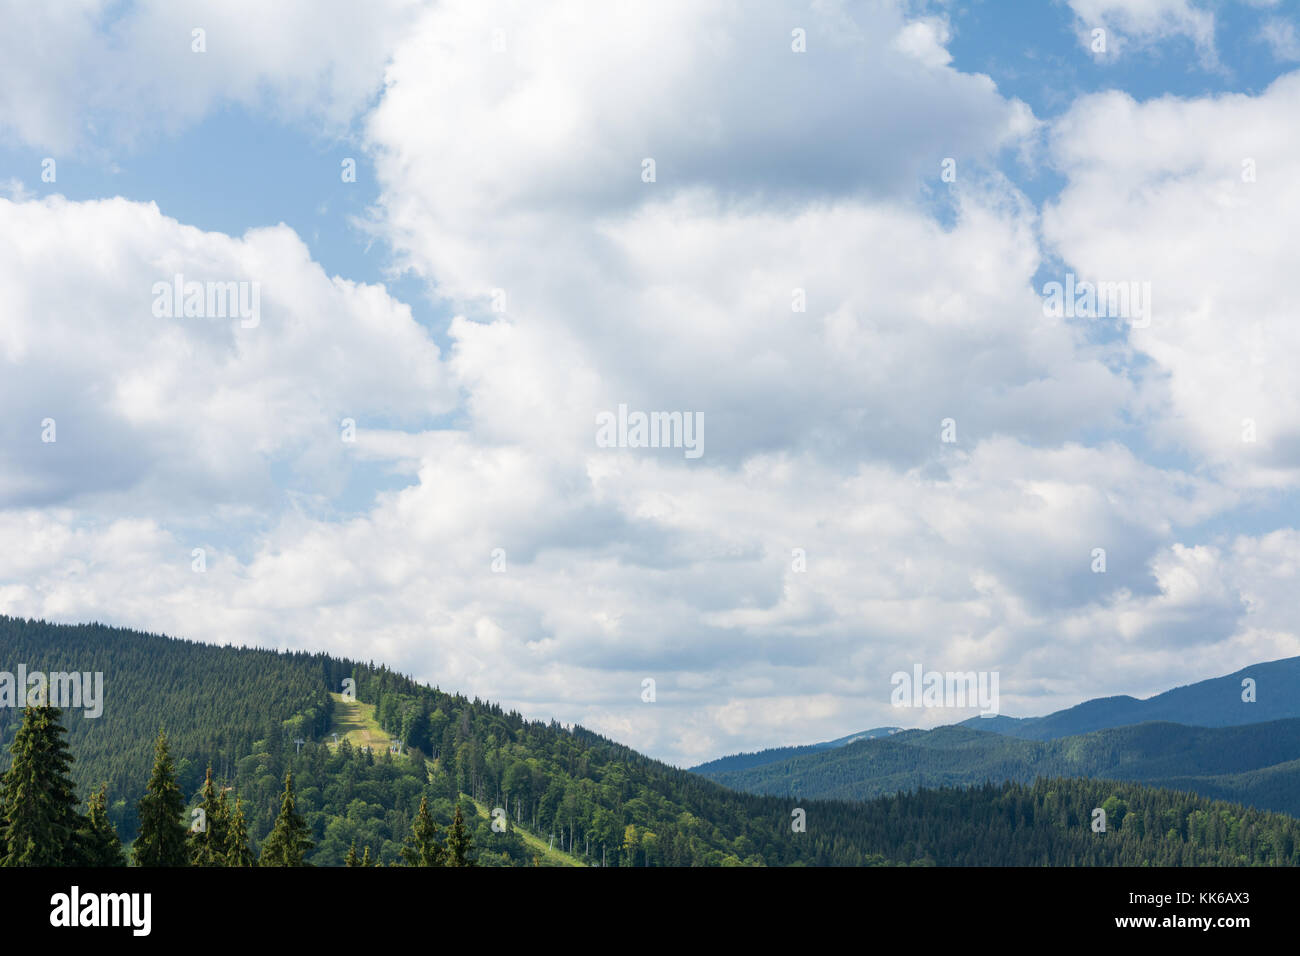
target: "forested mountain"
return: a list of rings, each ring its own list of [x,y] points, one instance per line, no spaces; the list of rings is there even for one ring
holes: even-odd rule
[[[1146,699],[1121,696],[1093,699],[1067,709],[1037,718],[975,717],[963,722],[964,726],[1035,740],[1044,740],[1152,721],[1166,721],[1200,727],[1237,726],[1300,717],[1300,656],[1250,666],[1231,674],[1176,688]],[[1254,682],[1252,702],[1243,700],[1243,682],[1247,678]]]
[[[1068,776],[1138,781],[1227,799],[1248,805],[1300,815],[1300,718],[1239,727],[1205,728],[1154,722],[1046,741],[1029,741],[954,725],[926,731],[915,730],[741,770],[712,773],[708,776],[729,786],[755,793],[828,799],[863,799],[924,787],[977,785],[989,781],[1031,781],[1039,777]]]
[[[747,752],[727,756],[689,768],[694,772],[713,777],[727,771],[742,770],[791,758],[802,754],[819,752],[839,747],[865,739],[873,739],[899,732],[899,727],[882,727],[844,736],[835,740],[806,745],[771,748],[756,752]]]
[[[68,627],[0,618],[0,670],[103,671],[104,714],[92,720],[73,710],[64,714],[77,797],[84,805],[106,780],[108,813],[92,802],[83,829],[110,843],[114,826],[135,860],[166,853],[132,846],[147,781],[151,833],[180,810],[183,824],[195,808],[238,805],[252,853],[316,865],[391,863],[420,857],[411,835],[452,829],[457,815],[467,822],[457,847],[483,865],[570,862],[593,865],[748,865],[1232,863],[1296,863],[1300,822],[1132,784],[1080,780],[923,793],[871,802],[800,800],[735,792],[693,773],[668,766],[581,728],[527,720],[495,705],[426,687],[382,667],[327,657],[205,645],[94,625]],[[349,739],[355,733],[398,737],[401,753],[360,748]],[[383,730],[349,730],[338,714],[363,707]],[[159,784],[164,727],[178,791]],[[12,821],[25,814],[22,794],[5,786],[0,797]],[[1093,834],[1088,821],[1098,805],[1111,808],[1111,831]],[[4,713],[6,749],[31,707]],[[41,748],[14,746],[27,755],[23,775],[39,771]],[[901,735],[830,749],[835,754],[894,743]],[[491,809],[501,808],[500,833],[488,823]],[[340,690],[355,691],[355,702],[330,696]],[[204,769],[211,764],[214,779],[205,787]]]
[[[0,671],[15,672],[21,663],[29,671],[103,672],[104,715],[91,719],[72,709],[63,717],[74,756],[73,777],[81,794],[107,781],[114,822],[128,833],[135,833],[134,807],[150,771],[157,731],[165,727],[172,743],[180,782],[187,795],[199,787],[209,760],[221,780],[231,777],[237,760],[254,752],[255,741],[319,737],[329,722],[330,702],[326,687],[337,685],[352,666],[318,655],[215,646],[93,624],[72,627],[0,617]],[[7,748],[23,718],[20,710],[0,707],[0,771],[9,766]]]

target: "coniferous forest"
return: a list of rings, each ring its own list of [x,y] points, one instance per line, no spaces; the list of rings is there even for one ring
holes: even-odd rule
[[[622,866],[946,865],[1295,865],[1300,862],[1300,820],[1130,782],[1065,778],[916,790],[866,801],[808,800],[737,793],[697,775],[662,764],[581,728],[526,720],[493,704],[444,693],[377,666],[328,657],[205,645],[94,625],[72,627],[2,618],[0,652],[34,670],[103,670],[106,702],[98,719],[46,705],[4,710],[5,769],[0,794],[0,859],[8,866],[473,866],[552,864]],[[342,687],[370,708],[393,748],[358,747],[331,729]],[[1098,807],[1106,811],[1106,831],[1092,827]]]

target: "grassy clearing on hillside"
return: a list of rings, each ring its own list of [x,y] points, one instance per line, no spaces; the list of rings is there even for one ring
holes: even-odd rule
[[[333,733],[338,733],[340,742],[346,738],[353,747],[371,747],[377,755],[389,749],[391,736],[382,729],[375,718],[375,706],[355,700],[348,700],[340,693],[331,693],[335,706],[333,719],[327,739],[327,746],[334,747]]]

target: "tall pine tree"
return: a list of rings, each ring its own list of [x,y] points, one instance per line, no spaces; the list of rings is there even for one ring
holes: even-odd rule
[[[292,781],[292,772],[287,772],[285,779],[285,789],[282,797],[281,810],[270,833],[264,841],[259,865],[295,867],[305,865],[305,855],[315,846],[310,837],[310,831],[302,817],[296,812]]]
[[[107,782],[92,797],[89,803],[86,826],[81,830],[81,840],[84,848],[86,865],[94,867],[112,867],[125,866],[126,862],[120,839],[108,816],[107,805]]]
[[[446,865],[447,850],[438,842],[439,828],[429,812],[426,800],[423,796],[411,831],[402,850],[402,857],[408,865],[429,867]]]
[[[189,834],[191,865],[199,867],[220,867],[226,865],[227,831],[229,826],[228,813],[224,792],[219,795],[212,779],[212,767],[208,766],[199,808],[202,812]]]
[[[185,866],[189,861],[186,829],[182,822],[185,805],[184,797],[175,780],[175,769],[169,753],[166,735],[160,731],[155,747],[155,761],[145,794],[137,804],[140,828],[133,852],[135,865],[144,867]]]
[[[5,777],[5,854],[0,864],[7,866],[62,866],[84,864],[85,856],[80,833],[88,822],[77,810],[77,801],[69,773],[72,760],[66,741],[59,708],[43,704],[25,707],[24,720],[11,745],[12,765]]]
[[[226,836],[225,865],[232,867],[248,867],[255,866],[257,861],[250,847],[241,797],[236,796],[235,806],[230,818]]]
[[[447,832],[446,847],[446,866],[463,867],[476,865],[471,856],[472,846],[470,834],[464,823],[459,803],[455,808],[453,820]]]

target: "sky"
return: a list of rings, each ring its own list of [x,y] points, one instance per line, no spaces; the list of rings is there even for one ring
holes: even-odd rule
[[[320,651],[386,664],[440,687],[591,729],[683,767],[732,752],[824,740],[876,726],[933,727],[977,714],[977,707],[894,707],[892,674],[922,670],[997,674],[1001,714],[1036,716],[1097,696],[1151,693],[1300,652],[1293,596],[1300,581],[1300,395],[1294,226],[1300,206],[1300,4],[1286,0],[1146,0],[592,3],[101,0],[0,3],[0,517],[0,613],[64,622],[97,621],[204,641]],[[672,412],[697,430],[653,448],[598,423]],[[1052,308],[1053,289],[1105,283],[1125,297]]]

